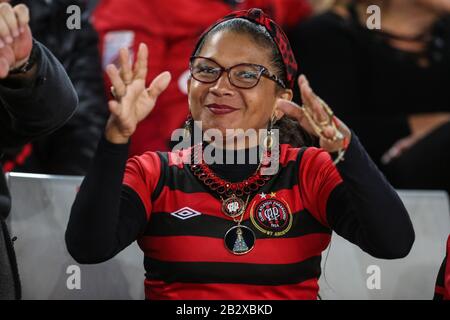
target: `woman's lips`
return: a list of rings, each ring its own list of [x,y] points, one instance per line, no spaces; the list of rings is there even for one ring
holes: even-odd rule
[[[231,113],[238,110],[238,109],[232,107],[227,105],[209,104],[205,106],[214,114],[221,115]]]

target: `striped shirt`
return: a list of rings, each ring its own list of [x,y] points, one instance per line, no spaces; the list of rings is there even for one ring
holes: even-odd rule
[[[189,150],[181,154],[148,152],[128,161],[123,182],[138,194],[146,209],[148,225],[138,242],[145,255],[144,262],[146,273],[145,287],[147,299],[316,299],[318,292],[318,281],[321,271],[320,267],[321,253],[329,244],[331,231],[327,222],[325,210],[329,194],[342,180],[327,152],[316,148],[292,148],[288,145],[280,145],[280,170],[258,192],[248,203],[242,225],[252,228],[257,238],[254,249],[245,255],[234,255],[224,247],[224,234],[237,223],[221,212],[221,200],[209,191],[207,187],[193,175],[188,164],[184,164],[177,160],[185,157]],[[250,216],[260,204],[272,199],[281,200],[292,216],[292,224],[285,234],[277,236],[269,235],[259,230],[250,222]]]
[[[332,230],[376,258],[392,259],[406,257],[414,241],[414,232],[407,211],[396,193],[370,159],[356,136],[353,135],[343,161],[334,166],[329,154],[322,149],[312,148],[295,149],[286,144],[280,147],[280,170],[250,199],[243,220],[243,227],[251,228],[257,238],[253,249],[245,255],[234,255],[225,247],[224,236],[236,223],[221,212],[221,200],[196,178],[188,166],[179,161],[188,154],[148,152],[127,161],[129,145],[119,145],[101,140],[90,170],[84,179],[73,205],[65,237],[68,251],[77,262],[91,264],[106,261],[137,240],[144,253],[146,274],[145,289],[147,299],[317,299],[321,252],[328,246]],[[210,165],[215,172],[232,181],[242,181],[243,177],[257,169],[249,165],[227,165]],[[270,209],[279,208],[278,224],[269,219]]]

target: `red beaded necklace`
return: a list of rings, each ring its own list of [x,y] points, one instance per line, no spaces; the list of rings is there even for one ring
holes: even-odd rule
[[[202,153],[198,151],[204,149],[199,146],[194,146],[193,161],[190,167],[193,174],[211,190],[217,193],[222,201],[222,213],[231,218],[238,224],[230,228],[224,236],[224,243],[229,252],[235,255],[242,255],[251,251],[255,244],[256,236],[252,229],[240,224],[242,223],[246,208],[249,202],[251,194],[255,192],[263,186],[271,179],[271,176],[265,175],[261,175],[260,170],[262,166],[267,166],[269,162],[270,151],[266,151],[257,169],[254,174],[244,181],[232,183],[217,176],[203,160]],[[246,202],[240,197],[247,194]]]
[[[257,191],[267,183],[271,178],[271,176],[265,175],[261,175],[260,171],[263,166],[267,165],[268,157],[270,157],[270,153],[266,152],[256,171],[251,176],[245,180],[240,182],[231,182],[221,178],[215,174],[209,166],[205,163],[199,151],[202,148],[194,147],[195,153],[194,151],[193,163],[190,167],[194,175],[211,190],[217,193],[222,200],[223,204],[222,209],[223,213],[230,217],[235,218],[244,212],[244,201],[240,197],[251,194]]]

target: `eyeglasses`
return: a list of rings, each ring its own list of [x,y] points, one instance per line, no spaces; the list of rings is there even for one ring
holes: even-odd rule
[[[255,87],[259,82],[261,75],[275,82],[283,88],[286,88],[284,82],[275,75],[271,74],[266,67],[260,65],[247,63],[238,64],[228,68],[224,68],[212,59],[198,56],[194,56],[190,58],[190,68],[191,76],[196,80],[203,83],[214,83],[222,76],[223,72],[227,72],[230,83],[236,87],[244,89],[249,89]]]

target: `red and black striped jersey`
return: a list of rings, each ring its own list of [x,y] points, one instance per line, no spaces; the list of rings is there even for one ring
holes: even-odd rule
[[[372,256],[380,259],[402,258],[408,254],[414,241],[414,231],[406,209],[395,191],[368,156],[355,135],[353,135],[343,161],[334,166],[328,152],[317,148],[294,149],[287,145],[281,145],[280,169],[257,193],[247,207],[242,229],[236,229],[236,223],[221,213],[221,202],[199,181],[187,165],[180,161],[186,154],[148,152],[127,162],[128,145],[111,144],[106,139],[101,140],[90,170],[83,181],[72,208],[65,236],[68,252],[79,263],[99,263],[110,259],[137,239],[145,254],[146,296],[148,299],[317,299],[321,252],[329,245],[331,229]],[[228,230],[253,230],[257,242],[248,254],[238,256],[230,253],[230,242],[223,239]],[[211,166],[215,171],[233,182],[242,180],[257,168],[250,164]],[[245,241],[239,240],[238,231],[232,252],[243,253],[234,248],[246,250]]]
[[[450,300],[450,234],[447,241],[446,253],[446,257],[445,257],[440,269],[439,272],[436,283],[434,299],[437,300]]]
[[[252,229],[257,237],[252,251],[244,255],[235,255],[228,251],[224,244],[225,233],[237,223],[222,213],[222,201],[194,176],[188,164],[184,164],[181,160],[189,156],[189,150],[178,153],[163,153],[149,152],[129,160],[126,167],[123,183],[137,193],[145,207],[147,215],[147,227],[137,242],[145,254],[144,263],[146,272],[145,289],[146,299],[316,299],[318,294],[318,279],[321,273],[321,253],[329,244],[331,232],[326,213],[327,201],[331,191],[343,181],[328,153],[321,149],[313,148],[293,148],[288,145],[280,145],[280,170],[252,198],[247,205],[242,224]],[[272,234],[253,221],[258,210],[273,200],[285,207],[292,221],[280,232]]]

